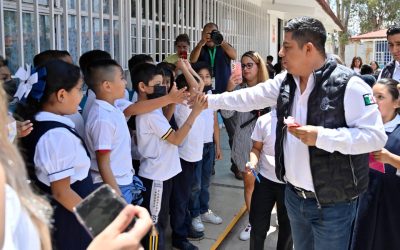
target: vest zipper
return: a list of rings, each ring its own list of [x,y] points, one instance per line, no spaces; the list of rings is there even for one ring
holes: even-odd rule
[[[281,148],[279,155],[279,161],[280,163],[284,162],[282,160],[283,144],[284,137],[285,133],[286,125],[284,125],[282,129],[282,134],[280,144],[279,144]],[[283,174],[284,164],[281,164],[280,173],[280,180],[285,182],[287,181],[284,181]]]
[[[352,159],[350,154],[349,157],[349,161],[352,173],[353,181],[354,184],[357,188],[358,184],[358,181],[355,175],[354,167],[353,164]]]

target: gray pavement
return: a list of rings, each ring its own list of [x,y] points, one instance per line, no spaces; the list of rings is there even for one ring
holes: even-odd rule
[[[234,178],[233,174],[230,170],[230,149],[228,143],[228,136],[224,127],[221,131],[221,145],[224,159],[216,162],[215,170],[216,174],[212,177],[210,189],[210,209],[223,219],[223,223],[219,225],[204,223],[205,227],[205,238],[200,241],[191,241],[194,245],[198,246],[200,250],[208,250],[216,241],[244,204],[243,191],[243,182]],[[249,249],[249,241],[242,241],[239,239],[239,235],[248,222],[248,213],[246,212],[233,228],[217,249],[230,250]],[[271,219],[271,225],[265,244],[265,249],[268,250],[276,249],[277,234],[276,219],[276,214],[274,210]],[[170,232],[167,232],[167,241],[170,241]]]

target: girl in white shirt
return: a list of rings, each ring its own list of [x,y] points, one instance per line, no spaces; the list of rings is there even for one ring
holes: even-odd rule
[[[26,105],[21,104],[17,111],[23,118],[32,120],[34,129],[31,134],[22,139],[30,180],[44,193],[49,195],[54,208],[54,243],[57,249],[86,249],[92,239],[77,220],[72,212],[73,207],[77,205],[82,199],[95,189],[91,178],[88,174],[90,166],[90,158],[83,141],[75,130],[73,121],[63,115],[69,115],[77,112],[78,106],[82,98],[82,81],[79,67],[59,60],[55,60],[47,63],[42,67],[38,69],[38,82],[32,85],[32,91],[25,91]]]

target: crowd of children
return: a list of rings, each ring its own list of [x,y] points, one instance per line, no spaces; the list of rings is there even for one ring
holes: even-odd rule
[[[211,110],[204,110],[206,101],[202,92],[211,93],[211,72],[207,65],[199,63],[192,66],[186,59],[179,58],[175,64],[163,63],[156,65],[148,55],[136,55],[129,60],[129,70],[134,94],[129,93],[122,68],[107,52],[99,50],[88,51],[81,56],[79,62],[80,67],[74,65],[67,51],[47,50],[35,56],[33,69],[23,68],[19,70],[35,80],[23,79],[13,100],[18,102],[13,116],[22,121],[21,125],[26,136],[21,139],[21,151],[24,157],[31,182],[40,193],[46,195],[55,209],[52,236],[54,247],[58,249],[86,249],[92,239],[73,214],[73,208],[100,185],[108,184],[129,204],[140,205],[149,210],[155,228],[141,241],[145,248],[165,249],[165,233],[169,217],[172,230],[172,245],[178,249],[197,249],[187,238],[202,239],[204,228],[193,228],[193,221],[204,221],[218,224],[223,221],[209,209],[209,187],[214,158],[221,159],[216,114]],[[190,109],[186,102],[190,95],[197,97]]]

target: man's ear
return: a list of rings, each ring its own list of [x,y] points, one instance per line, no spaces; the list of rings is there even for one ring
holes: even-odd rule
[[[307,55],[308,54],[312,52],[312,51],[316,49],[314,45],[315,44],[313,44],[310,42],[309,42],[304,45],[304,46],[306,50]]]

